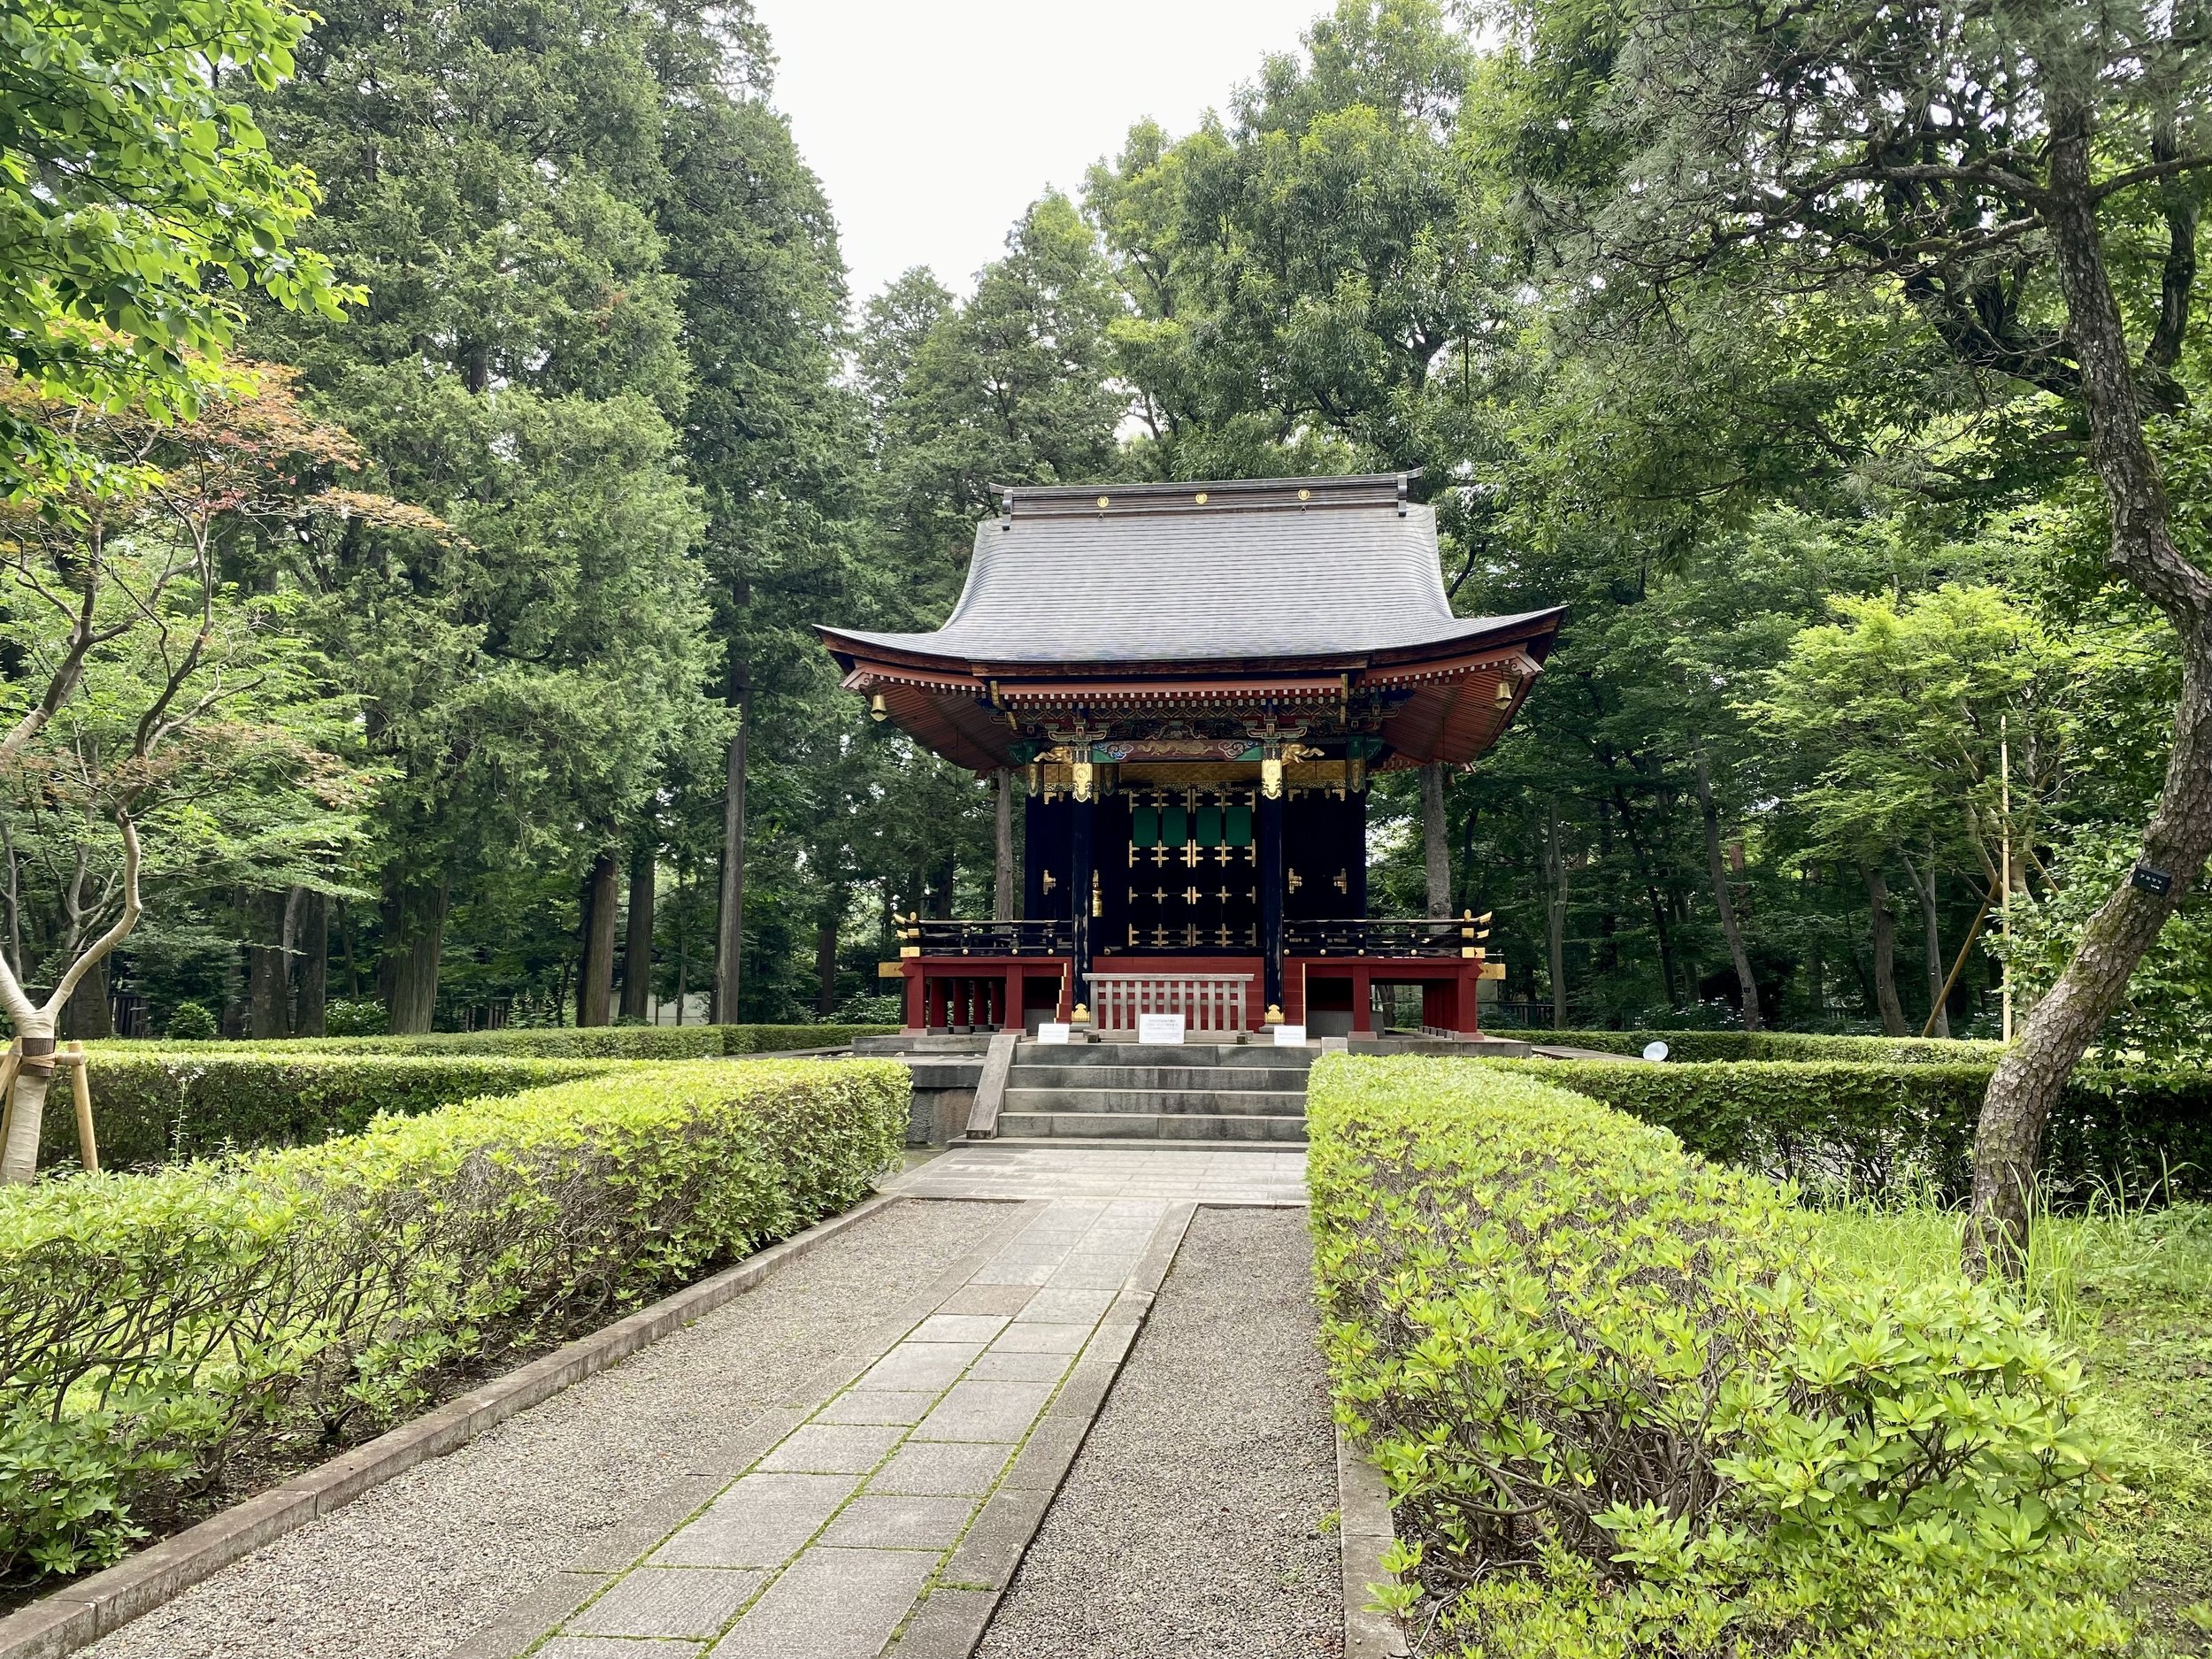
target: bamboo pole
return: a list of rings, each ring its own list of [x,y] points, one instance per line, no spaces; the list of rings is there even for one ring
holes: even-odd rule
[[[97,1174],[100,1168],[93,1118],[92,1099],[88,1079],[88,1059],[82,1043],[73,1044],[68,1058],[72,1072],[72,1085],[82,1164],[87,1172]]]
[[[2012,933],[2010,918],[2013,879],[2010,840],[2009,787],[2008,717],[2001,713],[2001,810],[2002,821],[2002,864],[2001,932],[2008,951],[2001,964],[2001,1039],[2008,1045],[2013,1038],[2013,989],[2009,955]]]
[[[12,1117],[14,1086],[19,1068],[21,1055],[20,1041],[11,1043],[4,1056],[0,1055],[0,1148],[4,1148]]]
[[[1993,887],[1985,896],[1940,992],[1931,1010],[1920,1037],[1928,1038],[1939,1012],[1943,1009],[1992,907],[1998,896]]]

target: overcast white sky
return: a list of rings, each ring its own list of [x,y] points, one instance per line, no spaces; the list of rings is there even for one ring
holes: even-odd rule
[[[1290,49],[1329,0],[755,0],[780,60],[774,101],[791,119],[799,149],[825,184],[839,221],[856,306],[910,265],[929,265],[956,291],[968,291],[975,270],[1002,252],[1004,234],[1025,206],[1051,184],[1074,195],[1090,162],[1117,151],[1130,124],[1149,115],[1177,134],[1188,130],[1208,107],[1225,109],[1235,85],[1254,78],[1265,52]]]

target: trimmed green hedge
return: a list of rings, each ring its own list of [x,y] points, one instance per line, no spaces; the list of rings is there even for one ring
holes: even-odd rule
[[[1701,1156],[1816,1187],[1842,1187],[1875,1195],[1926,1188],[1948,1200],[1970,1189],[1974,1128],[1993,1066],[1987,1064],[1871,1064],[1764,1062],[1668,1063],[1528,1060],[1484,1063],[1540,1077],[1671,1131]],[[2101,1184],[2141,1195],[2160,1186],[2173,1198],[2212,1197],[2212,1069],[2077,1071],[2047,1129],[2044,1167],[2055,1197],[2078,1198]]]
[[[1554,1043],[1638,1057],[1654,1040],[1669,1045],[1671,1063],[1751,1061],[1912,1064],[1980,1064],[1994,1065],[2004,1047],[1994,1041],[1740,1031],[1551,1031],[1534,1029],[1495,1032],[1493,1035],[1539,1043]]]
[[[0,1190],[0,1578],[72,1572],[105,1563],[242,1459],[250,1466],[364,1437],[418,1409],[452,1381],[603,1322],[672,1286],[854,1203],[899,1156],[908,1109],[907,1070],[895,1062],[644,1066],[402,1119],[322,1144],[140,1175],[79,1177]]]
[[[465,1055],[653,1060],[715,1057],[845,1046],[856,1037],[895,1031],[895,1026],[824,1025],[743,1025],[553,1027],[419,1034],[294,1039],[251,1044],[230,1043],[210,1046],[218,1054],[244,1051],[377,1056],[408,1055]],[[128,1051],[138,1044],[96,1044],[96,1052]]]
[[[477,1097],[503,1095],[617,1069],[628,1063],[585,1059],[506,1058],[488,1056],[349,1055],[265,1045],[179,1045],[171,1048],[119,1043],[91,1047],[96,1129],[104,1164],[111,1169],[142,1168],[240,1149],[304,1145],[364,1130],[380,1112],[408,1118]],[[49,1164],[77,1162],[77,1136],[65,1085],[49,1097],[42,1160]]]
[[[1806,1659],[1981,1655],[2033,1659],[2124,1651],[2130,1632],[2104,1598],[2112,1563],[2085,1539],[2104,1455],[2081,1423],[2083,1378],[2029,1311],[2008,1294],[1953,1277],[1907,1291],[1858,1279],[1816,1256],[1809,1218],[1772,1183],[1688,1156],[1672,1135],[1524,1072],[1466,1059],[1326,1056],[1311,1072],[1308,1125],[1317,1274],[1340,1422],[1370,1448],[1393,1494],[1402,1542],[1388,1566],[1411,1582],[1389,1594],[1408,1609],[1424,1588],[1439,1601],[1436,1651],[1557,1659],[1790,1654]]]

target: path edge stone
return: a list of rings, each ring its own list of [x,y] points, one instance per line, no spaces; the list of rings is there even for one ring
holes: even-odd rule
[[[1390,1614],[1369,1609],[1368,1586],[1391,1578],[1381,1560],[1395,1541],[1394,1517],[1381,1474],[1338,1425],[1335,1436],[1340,1504],[1340,1550],[1343,1586],[1345,1659],[1404,1659],[1410,1650],[1399,1621]]]
[[[717,1273],[456,1398],[425,1415],[135,1553],[113,1567],[60,1587],[0,1619],[0,1659],[56,1659],[91,1644],[262,1547],[338,1509],[411,1468],[466,1445],[493,1427],[727,1303],[783,1266],[894,1203],[928,1201],[882,1191]]]

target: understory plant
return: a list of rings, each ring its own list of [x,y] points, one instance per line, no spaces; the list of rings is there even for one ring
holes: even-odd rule
[[[414,1411],[457,1376],[475,1373],[600,1322],[672,1284],[853,1203],[898,1156],[907,1114],[908,1075],[896,1063],[711,1063],[636,1068],[373,1125],[365,1133],[307,1147],[131,1176],[75,1176],[0,1193],[0,1578],[18,1579],[96,1567],[246,1466],[349,1441]]]
[[[2101,1560],[2087,1537],[2087,1510],[2106,1474],[2101,1449],[2082,1424],[2082,1375],[2031,1311],[2001,1288],[1948,1276],[1902,1289],[1848,1273],[1822,1257],[1792,1189],[1689,1156],[1672,1135],[1571,1091],[1473,1061],[1325,1056],[1311,1075],[1309,1117],[1317,1271],[1340,1422],[1369,1448],[1389,1485],[1405,1544],[1399,1558],[1446,1638],[1479,1655],[2065,1654],[2117,1650],[2125,1628],[2098,1592]]]

